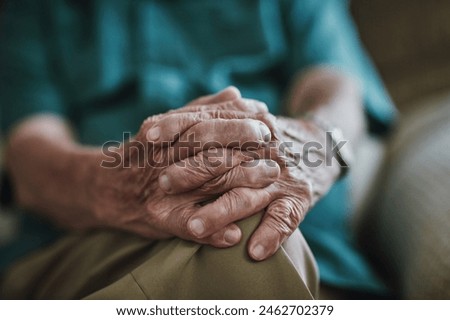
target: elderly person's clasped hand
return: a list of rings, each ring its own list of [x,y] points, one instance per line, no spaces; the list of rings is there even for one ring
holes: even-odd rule
[[[305,155],[304,144],[309,141],[325,143],[325,131],[311,123],[287,118],[276,118],[267,111],[267,107],[258,101],[243,99],[236,88],[229,88],[215,95],[199,98],[183,108],[147,119],[134,139],[108,151],[110,156],[102,156],[102,167],[92,183],[93,210],[100,224],[133,232],[156,240],[174,236],[217,247],[228,247],[237,244],[243,235],[235,222],[260,212],[264,211],[262,221],[249,240],[249,255],[256,260],[263,260],[275,253],[286,238],[294,232],[313,203],[323,195],[333,183],[339,172],[336,166],[306,166],[302,160]],[[314,152],[316,160],[324,159],[324,153]]]

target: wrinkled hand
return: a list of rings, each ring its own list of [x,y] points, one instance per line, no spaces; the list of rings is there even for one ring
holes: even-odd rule
[[[293,119],[283,118],[277,119],[269,114],[259,114],[257,118],[266,123],[272,131],[272,140],[269,146],[263,149],[259,149],[253,152],[259,154],[254,158],[270,159],[276,162],[281,168],[281,173],[276,182],[262,189],[236,188],[223,195],[210,204],[200,209],[189,219],[196,226],[202,226],[198,229],[196,241],[206,238],[234,222],[266,209],[260,224],[252,235],[248,244],[249,255],[256,260],[264,260],[274,254],[289,235],[293,233],[303,219],[310,208],[320,197],[324,195],[338,176],[339,168],[335,163],[331,166],[309,166],[305,164],[303,150],[306,142],[313,141],[325,145],[326,132],[308,122]],[[169,194],[180,193],[192,190],[203,184],[212,185],[217,187],[229,184],[237,178],[232,173],[224,174],[222,172],[210,171],[199,177],[178,165],[172,165],[161,172],[160,183],[166,185],[164,189]],[[309,162],[325,160],[325,154],[319,150],[313,150],[307,154]],[[259,175],[255,173],[254,177],[248,177],[250,183],[257,183]],[[274,162],[268,162],[264,165],[272,166]]]
[[[279,180],[266,188],[273,196],[273,200],[267,208],[259,226],[253,234],[249,242],[249,253],[256,260],[263,260],[274,254],[285,240],[294,232],[309,210],[320,198],[326,194],[338,176],[340,171],[337,161],[333,161],[331,166],[327,166],[325,160],[326,156],[325,151],[326,132],[311,122],[279,117],[273,128],[273,139],[276,145],[275,152],[271,152],[270,158],[278,162],[281,168]],[[309,150],[305,149],[305,144],[309,142],[319,143],[324,148],[319,150],[314,148]],[[319,166],[317,161],[322,162]]]
[[[237,146],[240,141],[249,141],[253,149],[261,148],[271,137],[269,128],[259,120],[249,119],[258,114],[267,113],[267,108],[259,102],[242,99],[236,89],[228,89],[216,95],[201,98],[178,110],[151,117],[144,122],[135,138],[119,147],[109,151],[120,157],[119,165],[108,157],[96,178],[92,188],[94,211],[98,220],[103,225],[133,232],[143,236],[158,239],[176,236],[182,238],[219,247],[224,247],[236,244],[240,239],[241,233],[233,220],[205,236],[197,237],[207,226],[192,220],[192,216],[205,211],[235,216],[265,208],[263,201],[255,207],[247,207],[252,201],[254,188],[263,188],[274,182],[279,174],[279,167],[274,161],[268,160],[271,164],[266,166],[266,161],[256,159],[239,149],[226,148],[222,146]],[[196,188],[178,195],[165,194],[171,190],[161,173],[168,165],[183,164],[185,173],[190,172],[192,178],[199,179],[192,185]],[[203,177],[212,173],[217,176],[236,177],[222,184],[218,179],[202,183]],[[217,151],[212,158],[207,154],[212,146]],[[221,199],[216,199],[218,194],[222,194]],[[177,179],[182,180],[184,175],[180,175]],[[195,134],[195,140],[188,139]]]

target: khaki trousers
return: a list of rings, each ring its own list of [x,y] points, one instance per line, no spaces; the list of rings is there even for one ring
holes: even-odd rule
[[[263,262],[254,262],[247,255],[247,240],[260,221],[261,215],[256,215],[239,223],[244,235],[240,244],[232,248],[219,249],[179,239],[173,239],[161,241],[151,241],[116,231],[98,231],[80,234],[71,234],[48,248],[32,254],[14,265],[6,274],[0,286],[0,297],[4,299],[196,299],[311,299],[318,296],[318,277],[316,264],[307,244],[298,229],[273,257]]]

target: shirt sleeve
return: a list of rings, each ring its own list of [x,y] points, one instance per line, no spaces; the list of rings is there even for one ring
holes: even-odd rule
[[[359,35],[350,15],[349,2],[345,0],[305,0],[289,2],[286,14],[287,20],[288,40],[291,45],[289,70],[302,70],[315,65],[331,65],[354,77],[360,82],[363,92],[364,104],[369,120],[369,126],[372,132],[380,133],[386,130],[397,117],[397,112],[373,64],[360,42]]]
[[[43,10],[41,1],[25,0],[16,0],[14,1],[7,1],[0,15],[0,115],[1,131],[6,134],[12,126],[23,118],[40,113],[52,113],[61,115],[65,113],[60,93],[52,78],[51,63],[46,44],[47,39],[43,18],[49,19],[41,14]]]

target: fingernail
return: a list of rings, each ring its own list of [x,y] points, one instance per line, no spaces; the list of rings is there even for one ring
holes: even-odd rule
[[[260,124],[260,130],[262,138],[263,141],[267,143],[270,142],[271,138],[271,133],[269,129],[265,124],[261,123]]]
[[[157,140],[160,136],[161,132],[159,126],[156,126],[152,128],[147,132],[147,136],[146,136],[148,141],[153,141]]]
[[[229,244],[234,244],[238,242],[240,238],[240,232],[237,230],[228,229],[224,234],[224,240]]]
[[[265,255],[265,250],[263,246],[261,245],[257,245],[253,248],[252,253],[253,257],[257,260],[261,260],[264,259]]]
[[[171,184],[167,175],[164,174],[159,177],[159,184],[161,188],[162,189],[166,192],[170,192],[171,190]]]
[[[195,236],[200,237],[204,233],[205,229],[205,228],[204,224],[202,220],[198,218],[194,219],[189,223],[189,228],[190,230]]]

